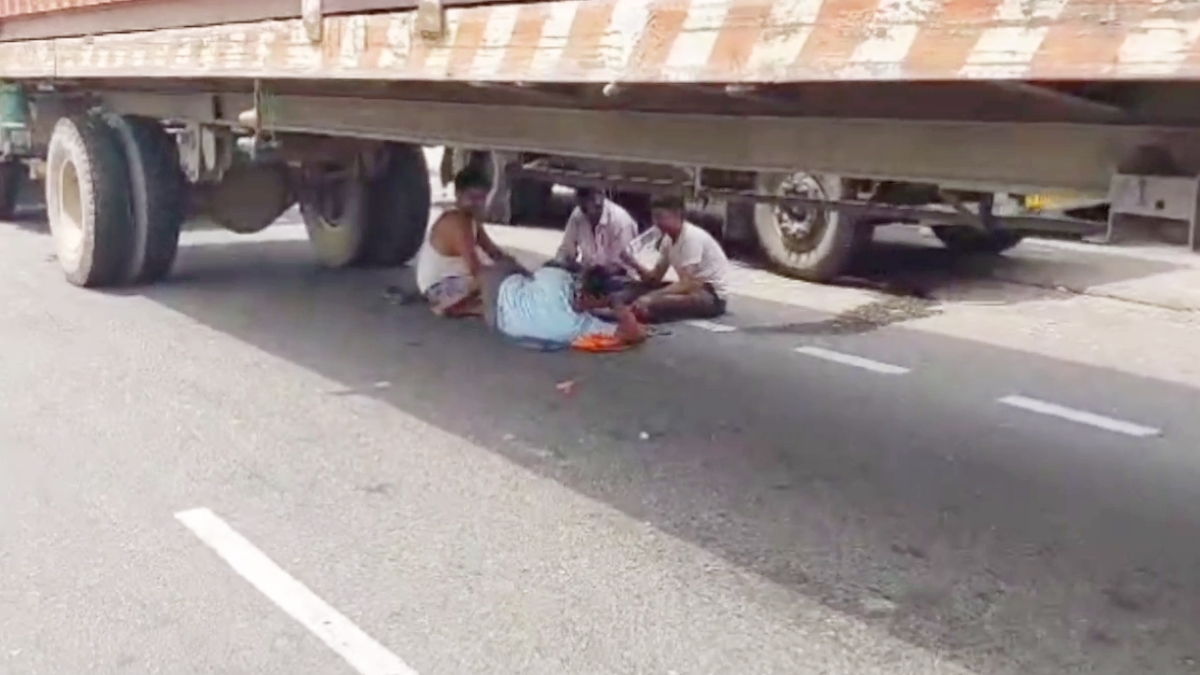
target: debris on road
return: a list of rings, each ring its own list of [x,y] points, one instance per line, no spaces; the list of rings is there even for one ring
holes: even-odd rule
[[[409,305],[418,302],[421,298],[420,294],[414,290],[407,290],[397,285],[391,285],[386,288],[383,294],[383,298],[392,304],[401,305]]]

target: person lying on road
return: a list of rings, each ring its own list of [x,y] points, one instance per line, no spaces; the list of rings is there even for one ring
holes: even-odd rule
[[[484,265],[495,261],[512,259],[491,240],[481,222],[486,207],[491,185],[486,175],[476,167],[466,167],[454,177],[455,205],[441,213],[428,229],[425,240],[417,256],[416,279],[418,288],[436,314],[449,317],[475,315],[481,313],[479,275]]]
[[[626,294],[625,299],[633,302],[634,315],[644,323],[657,323],[693,319],[711,319],[725,314],[729,261],[722,248],[709,232],[686,220],[683,200],[675,197],[660,197],[652,203],[653,224],[663,235],[660,245],[660,258],[653,269],[645,269],[628,250],[621,259],[639,275],[640,282]],[[668,269],[673,269],[679,278],[670,284],[663,281]]]
[[[613,280],[611,274],[601,266],[584,269],[577,280],[570,272],[553,263],[547,264],[526,277],[510,261],[502,261],[485,269],[481,274],[484,317],[489,326],[503,334],[518,341],[591,349],[581,345],[604,343],[615,349],[636,345],[644,341],[648,335],[628,307],[619,303],[615,307],[612,301]],[[591,310],[607,308],[612,310],[615,322],[604,321],[592,315]]]
[[[572,273],[588,267],[604,267],[614,274],[627,274],[621,255],[638,235],[638,224],[624,208],[607,198],[603,192],[595,188],[581,187],[575,191],[576,206],[567,221],[563,238],[554,260]]]

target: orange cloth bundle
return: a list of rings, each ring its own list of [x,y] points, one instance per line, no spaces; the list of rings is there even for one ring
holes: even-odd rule
[[[625,351],[635,346],[625,342],[614,336],[595,334],[581,336],[571,343],[571,348],[576,350],[594,353],[607,353]]]

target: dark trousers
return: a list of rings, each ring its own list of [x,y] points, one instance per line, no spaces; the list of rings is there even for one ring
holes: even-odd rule
[[[689,320],[712,319],[721,316],[726,313],[726,301],[716,291],[712,285],[706,283],[698,290],[685,294],[675,294],[654,297],[645,307],[645,311],[637,316],[641,322],[652,324]],[[622,295],[625,302],[630,303],[651,292],[668,286],[666,282],[653,283],[635,282],[626,287]]]

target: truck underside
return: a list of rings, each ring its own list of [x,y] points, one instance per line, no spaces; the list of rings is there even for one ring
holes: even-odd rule
[[[50,217],[92,225],[54,227],[82,241],[81,260],[99,255],[93,241],[104,226],[96,213],[69,215],[65,195],[112,190],[125,193],[123,208],[148,212],[140,228],[157,231],[143,165],[176,163],[178,203],[160,207],[168,222],[201,214],[239,233],[257,231],[299,201],[320,259],[328,265],[401,264],[416,252],[430,209],[428,173],[419,144],[484,152],[500,184],[496,199],[505,215],[538,209],[539,183],[600,184],[630,195],[669,191],[725,203],[729,239],[753,238],[782,272],[821,281],[842,274],[879,222],[925,222],[953,249],[999,253],[1031,230],[1094,231],[1094,221],[1040,217],[998,205],[1006,196],[1065,189],[1103,200],[1133,175],[1142,187],[1142,200],[1119,211],[1173,217],[1188,214],[1188,188],[1200,170],[1200,71],[1200,8],[1071,0],[1040,0],[1014,15],[1009,0],[963,1],[974,13],[952,12],[948,3],[917,1],[877,4],[843,0],[694,0],[690,3],[620,0],[453,5],[344,0],[239,9],[246,24],[202,19],[225,2],[187,3],[192,14],[161,12],[176,2],[127,1],[126,6],[4,19],[0,11],[0,76],[17,85],[0,92],[0,123],[9,162],[45,156]],[[139,281],[137,245],[117,264],[125,273],[71,273],[72,281],[92,285]],[[1086,13],[1102,5],[1120,14],[1113,25]],[[124,157],[101,164],[92,155],[110,144]],[[100,180],[95,171],[123,172],[124,178]]]

